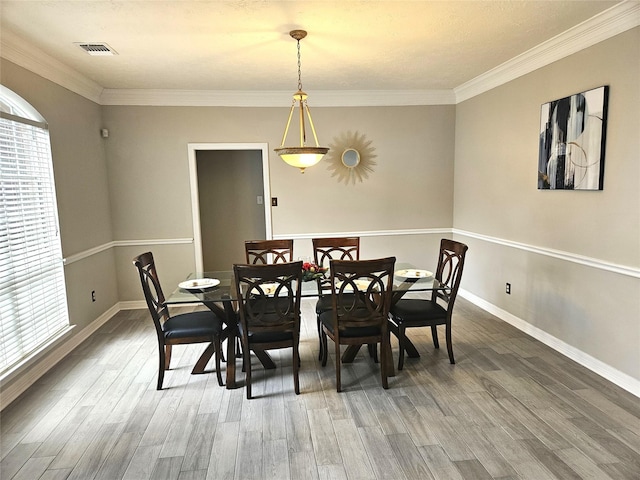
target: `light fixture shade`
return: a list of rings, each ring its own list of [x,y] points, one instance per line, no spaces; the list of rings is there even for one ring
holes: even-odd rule
[[[305,169],[318,163],[329,150],[327,147],[282,147],[274,150],[287,164],[300,169],[303,174]]]
[[[298,41],[298,90],[293,96],[293,101],[285,128],[280,148],[273,149],[287,164],[300,169],[303,174],[305,169],[318,163],[329,150],[329,147],[320,147],[318,141],[313,122],[307,103],[307,94],[302,91],[300,60],[300,40],[305,37],[307,33],[302,30],[294,30],[290,32],[290,36]],[[299,112],[299,118],[300,146],[285,146],[285,142],[296,106],[298,106]],[[316,147],[306,146],[305,116],[307,117],[315,141]]]

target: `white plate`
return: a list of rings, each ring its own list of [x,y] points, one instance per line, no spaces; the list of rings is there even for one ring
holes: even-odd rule
[[[178,286],[183,289],[190,290],[200,290],[214,287],[220,284],[220,280],[211,278],[202,278],[200,279],[193,279],[181,282]]]
[[[358,289],[359,291],[366,292],[371,282],[366,280],[357,280],[357,279],[353,281]],[[344,289],[344,291],[352,291],[353,289],[352,285],[351,284],[347,284]],[[336,285],[337,290],[338,288],[339,290],[343,282],[339,282]]]
[[[428,278],[433,276],[433,272],[425,270],[417,269],[404,269],[402,270],[398,270],[395,272],[395,276],[409,279],[413,279]]]
[[[275,283],[264,283],[260,285],[263,291],[266,295],[270,295],[274,293],[278,287],[278,283],[273,282]]]

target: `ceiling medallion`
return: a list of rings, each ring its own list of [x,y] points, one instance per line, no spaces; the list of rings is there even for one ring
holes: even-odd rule
[[[374,154],[375,148],[371,146],[372,141],[366,139],[366,136],[357,132],[353,133],[349,131],[334,138],[326,158],[326,162],[329,170],[333,171],[331,176],[337,178],[340,184],[343,180],[347,186],[350,183],[355,185],[356,181],[361,182],[369,177],[369,174],[374,172],[374,167],[378,164],[372,159],[378,156]]]

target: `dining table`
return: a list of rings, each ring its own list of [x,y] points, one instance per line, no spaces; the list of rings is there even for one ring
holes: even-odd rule
[[[235,371],[237,328],[238,317],[235,308],[235,287],[233,270],[193,272],[180,282],[165,301],[165,305],[178,305],[203,304],[224,321],[223,337],[227,338],[226,359],[226,389],[236,388],[236,378]],[[449,288],[435,280],[432,271],[418,268],[409,263],[400,262],[395,265],[392,292],[392,305],[409,292],[424,292]],[[212,342],[201,355],[192,373],[204,373],[204,369],[215,352]],[[317,280],[303,282],[301,288],[301,298],[311,298],[320,296]],[[253,351],[264,367],[270,369],[277,367],[266,351]],[[353,361],[361,346],[349,346],[343,353],[341,360],[344,364]],[[404,346],[407,356],[416,358],[420,356],[416,348],[409,339],[405,337]],[[395,373],[391,360],[388,375],[393,377]]]

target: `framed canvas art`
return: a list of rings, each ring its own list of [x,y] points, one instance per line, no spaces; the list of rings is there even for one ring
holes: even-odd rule
[[[605,144],[608,100],[608,86],[603,86],[546,103],[541,106],[538,170],[538,189],[591,190],[603,190]]]

